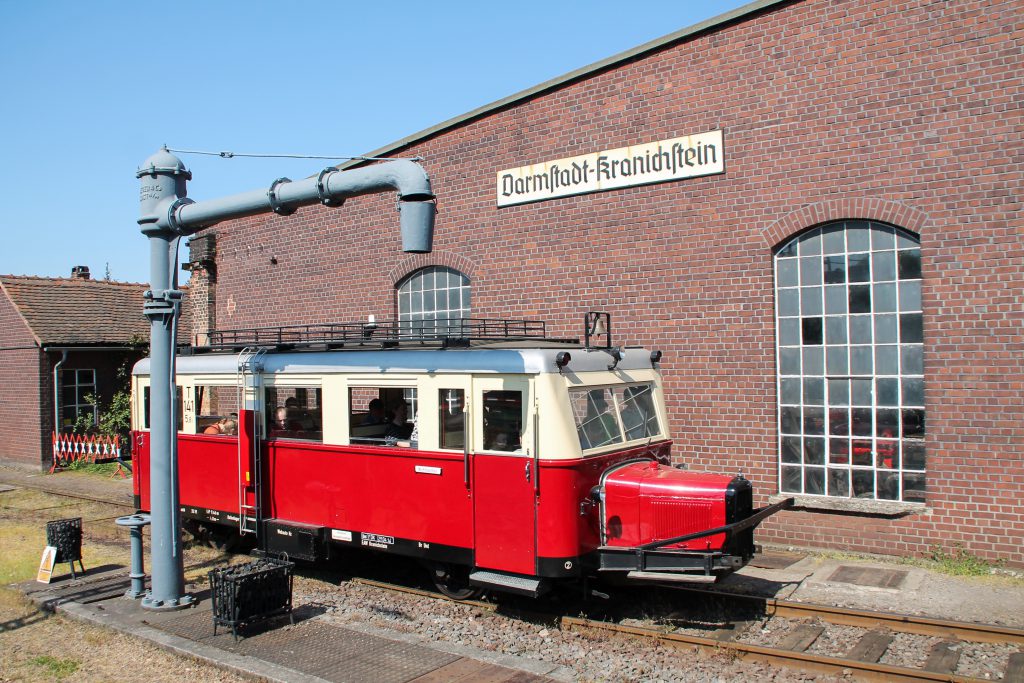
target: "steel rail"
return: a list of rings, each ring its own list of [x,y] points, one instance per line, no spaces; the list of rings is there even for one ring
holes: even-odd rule
[[[130,502],[116,501],[98,496],[94,496],[65,490],[58,487],[49,487],[40,485],[33,483],[27,483],[21,480],[8,479],[0,476],[0,484],[14,487],[40,491],[54,495],[99,503],[103,503],[126,508],[135,509],[134,503]]]
[[[562,628],[566,630],[584,630],[588,629],[658,641],[669,645],[696,650],[728,651],[740,659],[759,661],[773,665],[831,674],[847,672],[862,680],[896,681],[901,682],[924,681],[951,681],[957,683],[977,683],[986,679],[967,677],[849,659],[818,655],[792,650],[782,650],[767,647],[659,631],[580,618],[564,616],[560,619]]]
[[[970,642],[987,643],[1002,643],[1024,645],[1024,629],[987,624],[955,621],[895,613],[879,612],[849,608],[844,608],[782,600],[773,598],[759,597],[705,589],[676,586],[667,586],[678,591],[739,601],[760,603],[764,605],[766,616],[812,619],[816,618],[831,624],[852,626],[873,629],[884,628],[896,632],[956,639]]]

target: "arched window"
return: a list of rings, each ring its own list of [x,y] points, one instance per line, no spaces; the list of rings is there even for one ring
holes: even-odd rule
[[[417,333],[421,330],[428,333],[448,326],[447,321],[458,321],[470,317],[470,286],[468,277],[459,271],[443,266],[429,266],[413,272],[398,285],[398,316],[401,329]]]
[[[925,430],[920,240],[905,230],[870,221],[841,221],[815,228],[788,241],[775,255],[780,489],[782,493],[925,502]]]

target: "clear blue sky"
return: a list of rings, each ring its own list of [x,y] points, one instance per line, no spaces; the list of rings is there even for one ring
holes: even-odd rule
[[[106,0],[37,2],[0,0],[0,65],[4,71],[0,125],[0,273],[67,277],[73,265],[89,265],[94,277],[103,277],[108,263],[112,280],[144,282],[148,279],[148,249],[135,221],[138,214],[136,167],[164,143],[173,148],[243,152],[358,155],[557,76],[745,4],[747,0],[556,1],[313,2],[199,1],[141,3]],[[179,155],[194,174],[188,195],[197,200],[265,187],[278,176],[306,177],[330,163],[313,160],[235,159]]]

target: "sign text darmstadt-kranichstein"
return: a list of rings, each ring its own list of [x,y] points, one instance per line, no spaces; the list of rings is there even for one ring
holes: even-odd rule
[[[497,203],[499,207],[572,195],[715,174],[724,172],[724,147],[722,130],[708,132],[528,165],[497,172]]]

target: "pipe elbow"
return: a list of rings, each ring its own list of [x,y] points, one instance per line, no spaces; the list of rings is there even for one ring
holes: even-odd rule
[[[327,178],[327,190],[329,195],[343,199],[347,197],[380,192],[390,189],[398,192],[400,201],[428,201],[434,199],[429,177],[424,169],[418,163],[403,159],[398,159],[368,166],[334,173]]]

